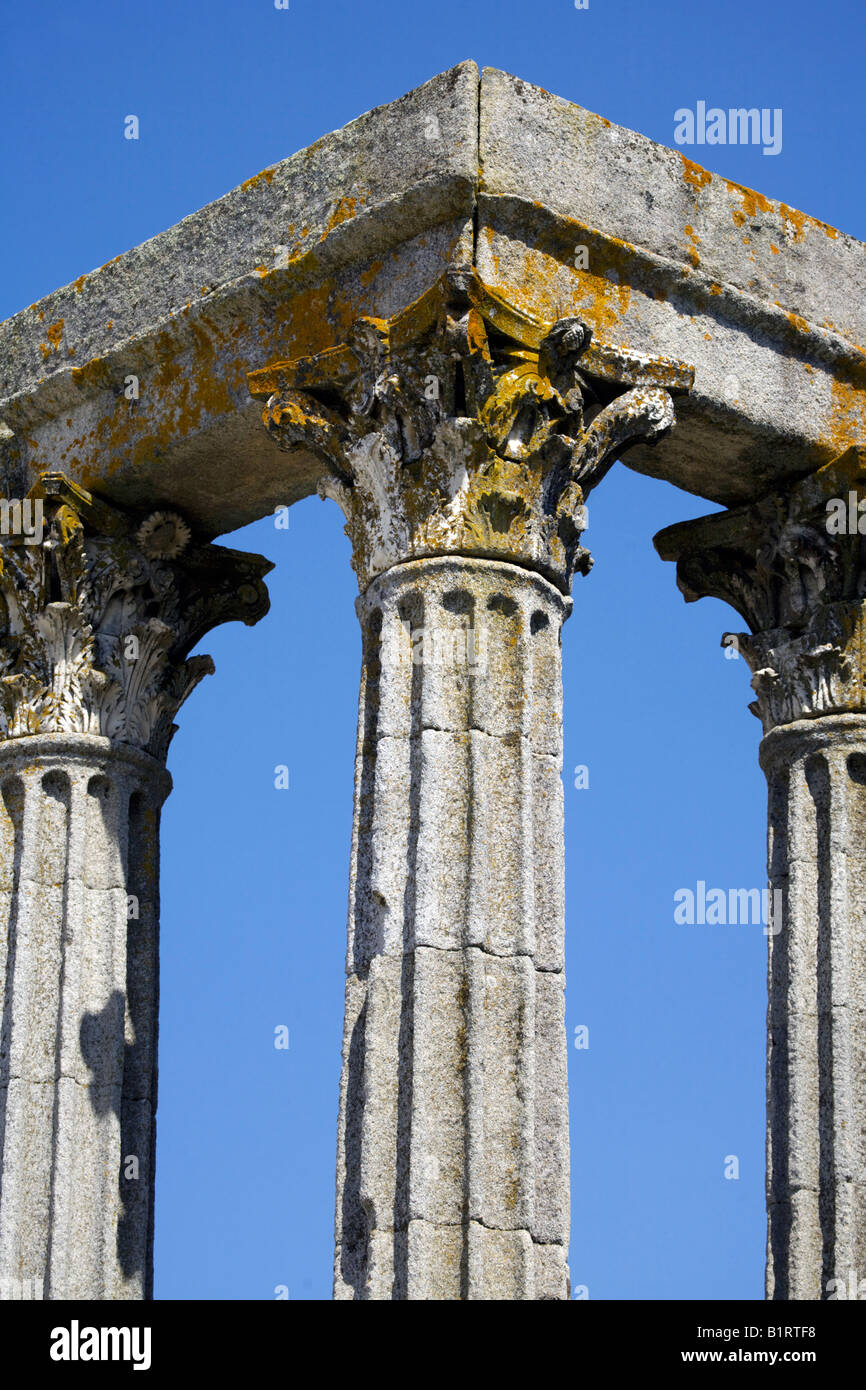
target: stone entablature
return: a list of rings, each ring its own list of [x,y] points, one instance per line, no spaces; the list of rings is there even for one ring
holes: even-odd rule
[[[866,257],[861,243],[826,223],[716,175],[663,146],[512,76],[466,62],[261,173],[159,236],[90,272],[0,324],[0,464],[7,493],[23,496],[45,469],[62,471],[79,485],[134,511],[156,504],[178,510],[201,536],[215,537],[315,491],[320,469],[314,456],[299,454],[290,481],[283,476],[278,449],[258,427],[258,409],[247,393],[246,374],[253,366],[318,354],[347,340],[352,324],[363,317],[391,319],[449,270],[471,271],[541,322],[575,315],[601,340],[693,363],[696,380],[663,453],[634,445],[628,463],[729,507],[754,499],[788,477],[810,473],[862,439],[866,425]]]

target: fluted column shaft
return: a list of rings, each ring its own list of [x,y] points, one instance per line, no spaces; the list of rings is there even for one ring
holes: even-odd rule
[[[31,494],[46,523],[41,538],[13,535],[0,541],[0,1218],[0,1298],[138,1299],[152,1296],[152,1276],[157,1007],[159,816],[172,782],[164,765],[177,710],[214,663],[189,651],[214,625],[236,618],[252,624],[267,610],[266,560],[194,541],[188,523],[172,512],[139,517],[105,503],[58,474],[43,474]]]
[[[160,809],[171,780],[155,759],[94,736],[49,734],[0,744],[0,977],[5,978],[0,1051],[0,1274],[11,1297],[16,1283],[34,1288],[47,1298],[139,1298],[151,1296],[153,1221],[155,1079],[158,987],[158,830]]]
[[[359,603],[364,649],[358,744],[338,1172],[336,1291],[340,1298],[517,1299],[567,1296],[568,1128],[564,995],[563,820],[560,629],[572,603],[542,577],[511,565],[477,559],[431,559],[399,565],[374,581]]]
[[[857,523],[848,526],[848,501],[866,496],[866,450],[852,449],[814,474],[746,506],[665,529],[655,540],[662,558],[676,560],[678,584],[689,602],[707,594],[726,600],[747,620],[751,633],[725,634],[722,642],[749,662],[756,699],[750,707],[764,727],[760,758],[769,785],[768,871],[775,909],[769,925],[767,1096],[767,1298],[779,1300],[814,1300],[858,1297],[866,1287],[866,598],[866,540]]]
[[[852,1271],[857,1285],[866,1274],[866,865],[863,848],[866,831],[866,715],[854,714],[798,721],[772,730],[761,743],[761,761],[769,783],[769,874],[771,888],[780,892],[784,913],[770,937],[768,1039],[767,1203],[769,1215],[767,1285],[768,1298],[820,1300],[835,1293],[850,1297]]]

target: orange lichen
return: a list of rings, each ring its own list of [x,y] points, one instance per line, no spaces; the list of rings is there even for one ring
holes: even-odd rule
[[[806,319],[791,311],[785,310],[785,316],[792,325],[800,332],[811,332],[811,326]]]
[[[278,354],[282,359],[287,356],[289,346],[292,356],[314,355],[345,337],[359,312],[358,305],[337,299],[332,281],[326,281],[301,292],[290,301],[278,303],[275,318],[275,338],[279,345]]]
[[[485,244],[479,270],[491,289],[497,290],[519,310],[540,322],[551,322],[566,313],[574,313],[586,319],[600,337],[610,336],[616,341],[622,341],[621,333],[617,334],[617,326],[630,304],[635,249],[629,242],[606,236],[590,257],[591,269],[574,268],[567,288],[562,276],[564,270],[557,249],[526,248],[523,274],[515,274],[513,263],[503,267],[496,249],[497,243],[495,230],[489,226],[481,229],[479,234]],[[564,240],[572,247],[596,236],[578,221],[568,221]]]
[[[175,344],[169,331],[159,334],[154,346],[160,363],[148,377],[148,392],[152,400],[159,402],[159,413],[149,416],[153,428],[147,435],[139,435],[140,423],[132,412],[115,410],[104,416],[86,438],[90,456],[101,460],[98,465],[84,466],[76,459],[78,479],[86,486],[96,486],[100,478],[110,477],[121,466],[143,467],[168,450],[174,441],[201,427],[206,417],[229,413],[235,407],[244,385],[244,363],[236,361],[227,365],[216,358],[222,344],[222,333],[206,319],[191,325],[195,341],[194,364],[178,373]],[[95,359],[73,375],[74,380],[104,387],[111,385],[104,362]]]
[[[40,350],[44,360],[53,354],[59,352],[63,334],[64,320],[59,318],[55,323],[51,324],[47,330],[46,335],[48,342],[40,344]]]
[[[683,165],[683,176],[686,183],[697,191],[704,187],[711,182],[713,175],[699,165],[680,154]]]
[[[731,207],[732,218],[737,228],[741,227],[748,218],[753,218],[760,212],[778,215],[793,231],[792,239],[795,243],[803,241],[806,225],[820,230],[831,239],[838,239],[839,234],[837,230],[828,224],[781,203],[777,205],[763,195],[745,186],[729,180],[725,180],[726,187],[741,199],[742,207]],[[773,244],[770,249],[776,254],[780,254],[780,248]]]
[[[263,182],[270,185],[274,176],[276,170],[276,166],[271,166],[261,171],[261,172],[242,182],[240,186],[241,191],[246,192],[254,188]]]
[[[77,294],[80,294],[87,279],[87,275],[82,275],[73,282],[73,286]]]
[[[193,311],[188,320],[193,342],[178,366],[178,342],[171,328],[158,335],[154,343],[156,367],[148,374],[146,397],[151,406],[142,413],[112,406],[84,438],[73,442],[63,466],[81,484],[94,487],[121,469],[152,468],[154,460],[169,453],[179,440],[207,427],[209,420],[235,412],[239,400],[245,399],[249,349],[238,346],[239,326],[224,327]],[[267,338],[274,357],[315,353],[345,338],[352,323],[363,310],[357,302],[339,300],[333,280],[324,282],[297,295],[288,303],[280,299],[268,313]],[[72,380],[90,392],[109,388],[116,397],[118,384],[103,361],[95,359],[82,368],[72,370]]]
[[[798,242],[803,241],[806,217],[803,213],[791,208],[782,203],[779,210],[781,215],[786,222],[790,223],[793,229],[793,241]]]
[[[768,213],[775,211],[773,203],[760,193],[745,186],[729,180],[725,180],[726,187],[741,198],[743,212],[747,218],[754,218],[758,212]]]
[[[336,205],[327,223],[323,237],[336,227],[356,216],[356,205],[357,201],[354,197],[342,196]]]
[[[866,394],[850,381],[834,377],[831,382],[831,403],[830,418],[826,431],[826,439],[833,455],[837,455],[863,439],[866,422]]]
[[[71,379],[75,385],[87,390],[103,388],[109,383],[109,374],[104,360],[100,357],[95,357],[81,367],[73,367],[70,373]]]

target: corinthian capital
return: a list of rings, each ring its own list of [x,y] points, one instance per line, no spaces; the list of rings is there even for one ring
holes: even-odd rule
[[[575,569],[585,573],[592,561],[579,542],[585,523],[584,502],[617,457],[634,442],[656,442],[675,423],[671,393],[688,391],[693,375],[690,368],[667,358],[651,358],[593,341],[590,329],[576,318],[542,324],[517,310],[468,271],[444,276],[419,299],[391,320],[364,318],[355,323],[347,342],[317,355],[276,364],[249,375],[250,393],[266,401],[264,423],[282,449],[313,451],[324,463],[320,494],[334,497],[344,512],[361,591],[377,575],[398,562],[445,553],[505,559],[535,568],[567,591]]]
[[[722,642],[743,653],[751,668],[757,699],[750,707],[766,728],[824,714],[866,711],[866,513],[866,450],[856,448],[784,491],[768,495],[753,504],[664,529],[654,540],[662,559],[677,561],[677,582],[687,601],[710,595],[730,603],[748,623],[751,633],[725,634]]]
[[[44,474],[26,501],[27,532],[0,536],[0,740],[41,733],[99,734],[163,758],[174,731],[173,716],[201,679],[215,669],[209,656],[187,656],[199,639],[220,623],[236,619],[252,625],[267,611],[269,602],[262,578],[273,566],[261,557],[193,541],[187,524],[174,512],[159,512],[137,519],[99,501],[58,474]]]

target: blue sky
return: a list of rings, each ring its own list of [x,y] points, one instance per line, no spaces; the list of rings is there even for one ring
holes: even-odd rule
[[[572,1279],[594,1298],[761,1298],[763,1285],[765,938],[760,927],[675,926],[672,894],[682,886],[763,887],[765,798],[745,665],[720,651],[720,632],[741,622],[714,599],[687,608],[650,542],[659,527],[714,508],[617,465],[591,501],[587,542],[597,561],[590,578],[575,581],[575,611],[564,632],[568,1028],[589,1027],[589,1049],[570,1048],[573,1186]],[[785,115],[782,153],[765,157],[758,146],[712,146],[692,156],[713,169],[866,239],[862,133],[852,106],[862,88],[864,16],[855,0],[698,6],[679,0],[594,0],[579,12],[570,0],[440,0],[432,7],[378,0],[292,0],[286,12],[266,0],[154,0],[134,5],[49,0],[37,6],[5,5],[0,23],[2,168],[0,318],[169,226],[263,168],[463,59],[503,68],[671,146],[677,107],[780,107]],[[176,786],[163,817],[161,1050],[156,1229],[156,1297],[269,1299],[284,1284],[293,1299],[330,1297],[337,1092],[359,645],[348,546],[335,505],[310,499],[293,509],[288,532],[265,520],[234,535],[231,543],[271,557],[272,613],[257,629],[229,626],[205,640],[218,668],[182,711],[169,762]],[[141,119],[140,141],[122,139],[128,112]],[[274,789],[275,765],[289,765],[290,789]],[[276,1026],[290,1028],[290,1050],[274,1050]],[[589,789],[573,787],[575,765],[589,766]],[[724,1178],[726,1156],[739,1157],[739,1179]]]

